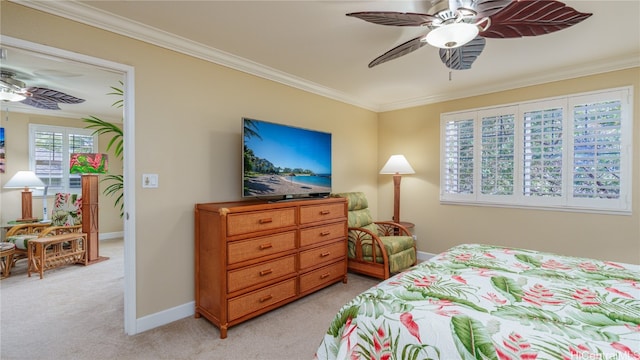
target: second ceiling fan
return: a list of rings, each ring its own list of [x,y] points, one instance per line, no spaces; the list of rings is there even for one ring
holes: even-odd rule
[[[428,44],[439,48],[439,54],[442,61],[448,68],[455,70],[464,70],[469,68],[484,49],[486,42],[485,38],[515,38],[527,36],[538,36],[561,30],[576,24],[591,16],[591,13],[581,13],[559,1],[551,0],[431,0],[432,5],[428,13],[411,13],[387,11],[366,11],[345,14],[379,25],[425,27],[429,29],[428,33],[412,39],[389,50],[369,63],[369,68],[408,54]]]

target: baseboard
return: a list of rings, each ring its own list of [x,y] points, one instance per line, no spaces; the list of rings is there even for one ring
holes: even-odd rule
[[[188,303],[155,313],[136,319],[136,333],[141,333],[173,322],[194,315],[195,313],[195,301],[193,301]]]
[[[104,240],[118,238],[123,238],[124,236],[124,232],[122,231],[118,232],[100,233],[99,234],[99,240]]]
[[[195,314],[195,300],[194,301],[152,314],[136,319],[136,334],[159,327]],[[436,255],[430,253],[418,251],[417,256],[419,261],[425,261]],[[101,234],[102,239],[108,238]],[[108,233],[112,235],[117,233]]]
[[[420,251],[417,252],[417,257],[419,261],[424,261],[428,260],[436,255],[436,254],[429,253]]]

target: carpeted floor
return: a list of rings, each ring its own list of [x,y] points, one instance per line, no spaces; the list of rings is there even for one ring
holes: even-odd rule
[[[133,336],[125,336],[123,328],[123,239],[100,241],[100,254],[111,258],[107,261],[88,266],[70,266],[48,271],[41,281],[37,275],[26,276],[26,260],[19,261],[10,277],[0,282],[0,360],[33,359],[92,359],[245,359],[284,360],[312,359],[315,352],[334,315],[342,305],[359,293],[378,283],[376,279],[350,274],[348,284],[338,283],[283,307],[229,329],[227,339],[220,340],[218,329],[206,320],[191,317]]]

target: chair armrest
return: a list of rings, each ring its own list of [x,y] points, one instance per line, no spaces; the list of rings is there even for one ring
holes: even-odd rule
[[[355,247],[355,259],[364,262],[368,262],[364,258],[362,247],[363,247],[363,240],[371,240],[372,254],[372,263],[376,263],[378,249],[380,249],[384,264],[387,264],[389,260],[387,252],[383,242],[377,235],[367,229],[354,227],[349,227],[349,241],[352,241]],[[379,246],[374,246],[374,243],[378,245]]]
[[[5,236],[7,237],[17,235],[38,235],[45,229],[51,225],[47,223],[25,223],[23,224],[19,224],[12,227],[8,230]]]
[[[378,226],[379,233],[383,236],[392,236],[396,235],[407,236],[412,236],[408,229],[401,224],[389,221],[377,221],[373,222]]]
[[[67,226],[50,226],[44,229],[39,235],[39,237],[72,233],[81,233],[82,231],[82,226],[80,223],[79,225]]]

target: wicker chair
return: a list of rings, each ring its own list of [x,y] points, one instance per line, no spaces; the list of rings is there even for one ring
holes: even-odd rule
[[[41,237],[55,235],[77,232],[82,232],[81,215],[81,198],[74,194],[67,194],[59,193],[55,195],[54,207],[52,211],[52,223],[29,223],[19,224],[10,228],[6,234],[6,241],[15,244],[15,252],[13,258],[13,264],[17,261],[28,257],[28,244],[29,240]]]
[[[69,233],[82,232],[82,202],[81,197],[75,194],[63,193],[56,193],[52,213],[52,217],[51,226],[50,226],[42,232],[41,236],[57,235]]]
[[[27,258],[28,241],[39,237],[45,229],[51,226],[49,223],[24,223],[13,226],[6,232],[6,241],[15,244],[15,252],[13,258],[13,264],[19,260]]]
[[[364,193],[359,192],[331,194],[335,197],[348,198],[348,267],[350,271],[382,279],[388,279],[392,273],[397,273],[417,264],[417,253],[414,240],[409,231],[403,226],[397,223],[385,221],[374,222],[368,207],[368,202]]]

